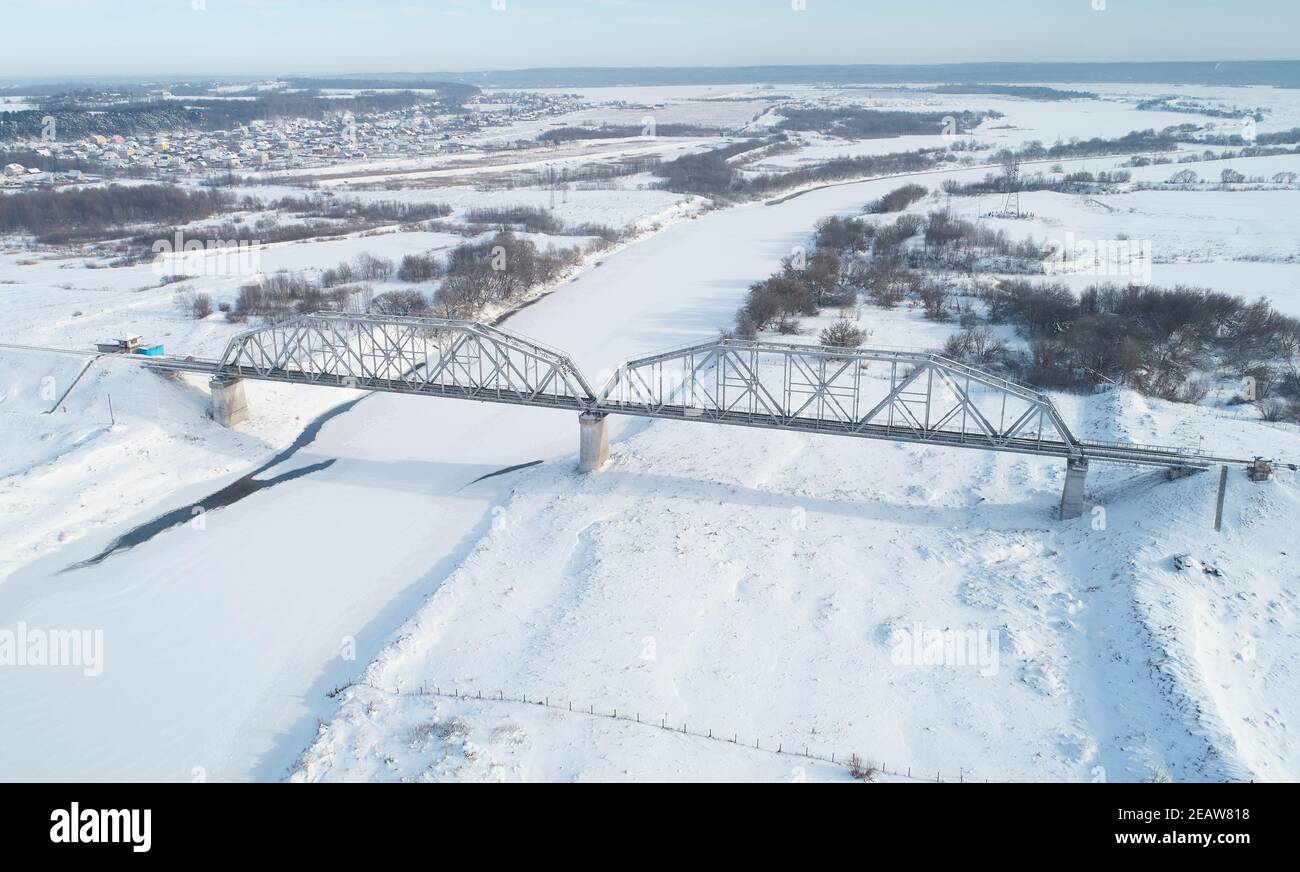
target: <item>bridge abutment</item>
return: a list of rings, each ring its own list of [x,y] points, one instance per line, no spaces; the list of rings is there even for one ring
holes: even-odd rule
[[[1076,519],[1082,516],[1084,509],[1084,494],[1085,484],[1088,468],[1088,461],[1084,458],[1069,458],[1067,462],[1067,471],[1060,510],[1060,520],[1067,520]]]
[[[225,427],[232,427],[248,419],[250,415],[247,403],[243,379],[218,376],[209,380],[211,395],[211,410],[213,419],[219,424]]]
[[[608,458],[608,419],[606,413],[592,412],[582,412],[579,417],[580,431],[580,449],[579,472],[584,473],[593,472],[600,469]]]
[[[1271,462],[1257,456],[1252,463],[1247,467],[1248,478],[1253,482],[1258,482],[1267,481],[1272,474],[1273,470],[1273,466]]]

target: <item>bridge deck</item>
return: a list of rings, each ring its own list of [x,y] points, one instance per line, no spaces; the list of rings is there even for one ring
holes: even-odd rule
[[[416,378],[385,379],[281,369],[267,370],[249,366],[224,366],[217,360],[167,357],[142,361],[152,368],[225,377],[366,390],[641,417],[711,423],[993,451],[1144,466],[1206,468],[1218,463],[1247,464],[1251,459],[1218,457],[1198,450],[1130,444],[1024,438],[1011,438],[993,445],[982,434],[939,431],[920,433],[908,426],[828,421],[810,417],[790,416],[775,420],[771,414],[701,409],[689,406],[665,404],[649,409],[645,404],[598,398],[492,389],[471,385],[432,384]]]

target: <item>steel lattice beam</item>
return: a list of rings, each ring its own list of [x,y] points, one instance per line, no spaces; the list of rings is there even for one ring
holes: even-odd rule
[[[258,328],[234,336],[217,362],[167,357],[147,362],[158,368],[197,371],[218,376],[325,385],[577,410],[597,415],[618,414],[708,422],[1110,462],[1200,468],[1219,462],[1246,462],[1187,449],[1090,442],[1076,439],[1049,397],[1037,390],[935,354],[881,349],[851,349],[722,339],[630,360],[619,367],[599,392],[594,391],[568,356],[508,331],[474,322],[424,318],[316,314]]]
[[[255,379],[322,384],[533,405],[588,409],[593,392],[568,357],[515,334],[479,323],[434,319],[342,315],[311,315],[241,333],[230,340],[216,367],[217,374]]]
[[[616,371],[597,398],[597,407],[608,412],[659,417],[680,417],[749,425],[895,439],[1081,457],[1083,450],[1046,394],[934,354],[871,349],[842,349],[785,344],[722,340],[629,361]]]

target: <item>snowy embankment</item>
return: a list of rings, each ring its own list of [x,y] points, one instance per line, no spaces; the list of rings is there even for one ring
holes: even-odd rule
[[[292,441],[309,420],[329,407],[355,396],[356,392],[306,392],[269,384],[259,394],[261,408],[256,419],[239,429],[224,429],[208,418],[209,390],[200,376],[169,380],[149,371],[130,358],[51,353],[0,347],[0,556],[0,580],[27,563],[104,528],[109,528],[195,485],[235,473]]]
[[[590,726],[581,713],[531,711],[505,701],[429,699],[420,690],[560,700],[760,740],[764,748],[810,748],[952,779],[1093,780],[1295,778],[1300,760],[1286,733],[1300,715],[1300,684],[1289,656],[1300,645],[1295,588],[1300,566],[1283,535],[1300,499],[1294,472],[1256,486],[1232,471],[1224,533],[1212,533],[1216,474],[1167,483],[1161,472],[1096,466],[1089,491],[1104,511],[1064,525],[1052,518],[1062,478],[1058,465],[1030,458],[657,421],[632,428],[603,473],[583,478],[559,461],[522,473],[491,530],[357,683],[340,694],[340,711],[301,760],[298,779],[781,778],[810,775],[793,757],[780,767],[758,753],[738,777],[733,756],[648,727]],[[1242,434],[1241,422],[1120,392],[1065,404],[1084,432],[1169,440]],[[965,664],[908,662],[913,641],[931,632],[973,634],[990,656]],[[1297,432],[1246,424],[1258,449],[1300,457]]]

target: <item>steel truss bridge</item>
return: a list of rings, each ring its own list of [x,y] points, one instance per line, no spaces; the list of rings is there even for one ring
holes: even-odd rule
[[[614,414],[734,425],[1063,458],[1069,465],[1062,515],[1070,518],[1082,510],[1083,479],[1090,461],[1156,466],[1190,473],[1219,463],[1252,464],[1253,460],[1219,457],[1194,449],[1087,441],[1076,438],[1046,394],[936,354],[871,348],[853,349],[722,339],[626,361],[598,389],[588,382],[568,355],[506,330],[474,322],[424,318],[315,314],[250,330],[232,338],[219,360],[167,357],[147,361],[157,369],[206,373],[213,377],[215,410],[217,387],[246,378],[572,410],[581,413],[585,428]],[[592,469],[604,462],[604,429],[588,448],[588,433],[583,431],[583,466]]]

